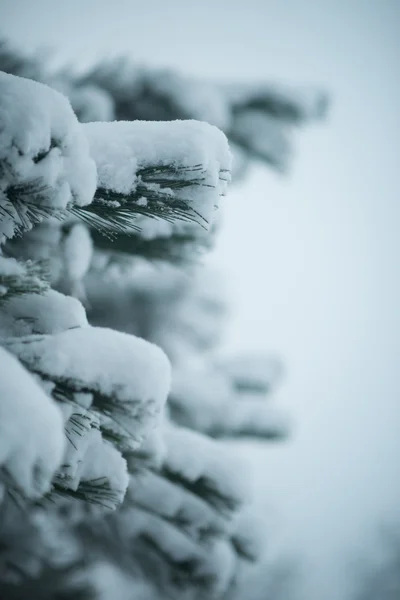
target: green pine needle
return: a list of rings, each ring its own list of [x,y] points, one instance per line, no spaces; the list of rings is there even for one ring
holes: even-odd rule
[[[109,253],[110,263],[123,263],[125,255],[138,256],[153,261],[162,261],[180,265],[193,263],[197,263],[202,256],[212,247],[213,241],[213,236],[211,231],[208,235],[202,235],[197,232],[189,230],[183,233],[177,232],[170,236],[161,236],[150,239],[146,239],[137,234],[122,233],[113,238],[106,237],[102,234],[96,231],[92,231],[92,238],[95,246],[101,250],[105,250]]]
[[[215,508],[220,514],[229,516],[233,512],[237,510],[240,504],[235,498],[222,492],[210,478],[203,476],[193,482],[189,481],[180,475],[172,471],[168,468],[164,468],[162,473],[166,478],[203,499]]]
[[[206,172],[201,164],[190,167],[177,167],[166,165],[167,166],[147,167],[139,170],[137,174],[138,183],[134,191],[128,195],[109,190],[98,188],[91,204],[84,207],[71,206],[70,212],[84,221],[91,227],[100,231],[106,235],[140,231],[140,227],[136,222],[137,216],[144,216],[150,218],[162,219],[172,223],[178,221],[195,222],[206,229],[207,221],[196,211],[190,206],[190,201],[181,197],[185,190],[194,186],[214,187],[206,183]],[[220,179],[227,179],[226,170],[220,172]]]
[[[101,506],[106,509],[113,510],[121,504],[121,492],[111,489],[108,479],[105,477],[99,477],[94,479],[80,482],[76,491],[63,486],[62,484],[55,482],[53,484],[53,490],[51,494],[83,501],[89,504]]]

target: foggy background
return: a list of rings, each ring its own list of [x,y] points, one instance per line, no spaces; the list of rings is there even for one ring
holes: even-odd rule
[[[395,0],[264,0],[205,0],[201,2],[149,0],[78,1],[0,0],[0,30],[20,48],[29,50],[42,46],[54,48],[58,60],[85,67],[95,59],[123,52],[148,65],[173,67],[196,76],[229,80],[276,80],[295,84],[313,83],[329,91],[333,103],[327,121],[299,132],[291,174],[284,178],[256,166],[244,184],[232,186],[226,200],[225,225],[213,261],[224,269],[232,297],[232,321],[226,344],[228,348],[266,349],[281,356],[286,366],[286,377],[276,398],[293,421],[293,437],[281,446],[249,449],[261,494],[260,500],[270,515],[273,540],[300,558],[305,576],[305,597],[309,600],[342,600],[352,581],[351,560],[372,551],[375,529],[382,523],[400,522],[400,406],[397,381],[400,370],[400,283],[398,279],[400,212],[399,193],[400,87],[398,75],[400,3]]]

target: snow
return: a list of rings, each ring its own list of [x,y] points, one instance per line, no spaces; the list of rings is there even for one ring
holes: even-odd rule
[[[170,383],[170,364],[164,353],[156,346],[142,339],[123,333],[104,328],[87,327],[69,330],[49,336],[31,336],[7,340],[7,347],[18,356],[25,365],[45,378],[66,383],[76,391],[89,391],[100,396],[102,407],[112,417],[122,411],[124,425],[134,439],[141,441],[145,435],[156,423],[169,391]]]
[[[47,396],[32,377],[12,355],[0,347],[0,465],[6,468],[17,485],[25,495],[32,498],[39,497],[50,489],[51,480],[63,457],[65,444],[63,420],[61,413],[51,398]]]
[[[0,229],[0,238],[13,236],[18,228],[29,229],[32,225],[24,200],[32,203],[45,208],[61,212],[72,202],[80,206],[90,204],[96,188],[96,167],[90,155],[87,141],[68,101],[62,94],[41,83],[0,72],[0,207],[3,207]],[[16,186],[27,185],[35,188],[36,192],[22,193],[22,205],[23,221],[13,207],[10,194]]]
[[[4,337],[24,336],[32,334],[46,334],[57,333],[77,327],[86,327],[88,323],[84,307],[77,299],[62,294],[50,289],[42,294],[26,294],[12,297],[3,305],[0,320],[0,335]]]

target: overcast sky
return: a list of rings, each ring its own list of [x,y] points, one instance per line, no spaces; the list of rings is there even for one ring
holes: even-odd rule
[[[275,400],[288,408],[296,428],[291,442],[276,449],[253,453],[261,488],[278,519],[273,532],[300,553],[307,567],[306,600],[342,600],[349,582],[348,559],[367,548],[374,529],[382,520],[400,519],[400,404],[397,381],[400,370],[399,200],[400,90],[398,75],[400,4],[397,0],[248,0],[156,1],[0,0],[0,28],[9,38],[29,50],[40,45],[54,46],[61,58],[88,64],[95,58],[123,51],[148,64],[171,66],[197,75],[236,79],[276,79],[296,83],[316,83],[332,93],[332,111],[327,122],[300,133],[296,141],[297,156],[290,178],[284,179],[257,167],[246,184],[232,190],[226,202],[226,223],[215,259],[225,269],[233,297],[233,324],[228,340],[230,347],[266,348],[281,355],[287,366],[287,378]]]

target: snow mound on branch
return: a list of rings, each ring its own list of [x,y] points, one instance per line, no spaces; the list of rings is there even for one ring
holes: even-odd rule
[[[25,294],[11,298],[2,309],[0,320],[0,334],[5,337],[24,336],[34,334],[45,334],[58,333],[72,328],[89,326],[84,307],[77,299],[62,294],[50,289],[42,294]]]
[[[43,391],[32,377],[12,355],[0,347],[0,465],[6,468],[13,480],[26,496],[33,498],[41,496],[49,490],[54,473],[61,463],[64,452],[65,439],[62,415],[55,403]]]
[[[137,171],[146,167],[169,166],[177,168],[201,165],[207,178],[207,183],[219,186],[219,171],[225,169],[230,172],[231,156],[226,137],[218,128],[207,123],[193,120],[183,121],[178,120],[169,122],[127,121],[120,121],[97,123],[86,123],[82,127],[89,140],[90,151],[98,170],[98,187],[128,194],[134,190],[138,182]]]
[[[32,210],[40,208],[43,214],[65,210],[68,204],[72,202],[80,206],[90,204],[96,188],[96,167],[90,155],[86,138],[67,98],[58,92],[43,84],[0,72],[0,206],[1,210],[0,236],[12,237],[17,229],[27,230],[32,226],[31,217]],[[18,210],[12,210],[16,194],[18,194]]]
[[[73,391],[86,391],[94,393],[94,405],[111,417],[115,414],[119,415],[118,422],[123,421],[133,438],[140,440],[158,421],[170,387],[170,363],[161,349],[147,341],[124,333],[104,328],[86,327],[69,330],[50,336],[33,336],[6,340],[7,346],[29,368],[44,378],[59,382],[71,387]]]

